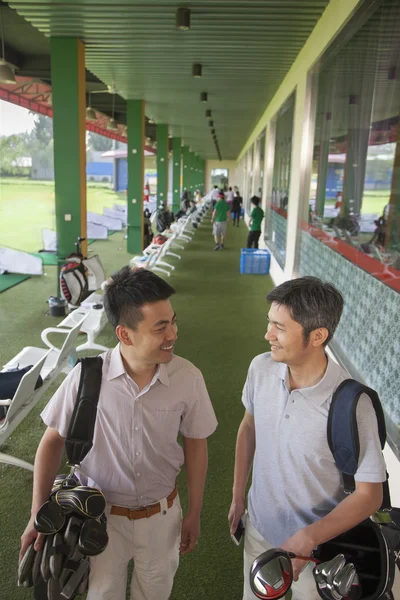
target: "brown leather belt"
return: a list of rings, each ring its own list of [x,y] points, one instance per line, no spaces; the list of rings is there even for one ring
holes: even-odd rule
[[[135,509],[130,509],[125,507],[115,506],[113,505],[111,508],[111,514],[114,515],[127,517],[129,520],[133,520],[145,518],[148,518],[152,516],[161,512],[161,506],[160,502]],[[176,487],[167,498],[167,502],[168,508],[171,508],[174,500],[176,497],[178,492]]]

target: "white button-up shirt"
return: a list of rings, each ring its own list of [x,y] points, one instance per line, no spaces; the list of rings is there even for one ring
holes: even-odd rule
[[[118,346],[102,355],[103,360],[102,383],[98,406],[92,449],[82,462],[79,477],[83,484],[99,486],[109,503],[132,508],[153,503],[168,495],[174,489],[176,478],[184,461],[183,449],[176,441],[179,433],[188,438],[206,438],[216,430],[217,422],[202,374],[192,363],[175,355],[171,362],[159,366],[151,382],[141,391],[125,370]],[[57,430],[62,437],[66,437],[78,390],[81,368],[78,364],[66,378],[41,414],[44,423]]]

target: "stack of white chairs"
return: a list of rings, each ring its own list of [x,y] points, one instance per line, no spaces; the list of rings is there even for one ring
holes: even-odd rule
[[[5,400],[0,400],[0,405],[8,407],[5,418],[0,424],[0,447],[4,444],[13,431],[32,409],[65,367],[69,356],[73,354],[81,327],[87,315],[86,315],[71,329],[56,328],[58,333],[64,334],[65,340],[61,348],[48,343],[46,348],[28,346],[23,349],[3,367],[2,371],[31,366],[30,370],[23,376],[13,397]],[[0,453],[0,463],[12,465],[33,471],[33,465],[10,455]],[[35,389],[39,374],[43,382],[41,386]]]

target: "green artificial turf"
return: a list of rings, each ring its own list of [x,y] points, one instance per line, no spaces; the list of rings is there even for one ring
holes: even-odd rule
[[[209,216],[204,222],[184,251],[174,250],[182,255],[182,260],[166,257],[177,268],[167,280],[177,290],[172,302],[177,314],[179,330],[176,352],[194,363],[203,373],[219,422],[218,430],[209,438],[209,468],[205,493],[201,537],[196,550],[182,559],[175,581],[172,600],[219,600],[224,597],[235,600],[242,598],[242,547],[238,548],[230,540],[227,518],[231,497],[236,432],[244,411],[241,401],[241,393],[250,361],[257,354],[269,349],[265,339],[267,306],[265,296],[272,286],[271,278],[260,275],[239,275],[240,248],[245,245],[247,230],[242,221],[240,228],[229,227],[225,250],[214,252]],[[25,345],[41,345],[40,331],[61,321],[45,314],[47,298],[56,292],[56,270],[45,267],[47,276],[33,278],[3,294],[0,306],[0,328],[2,340],[0,347],[0,364],[4,364]],[[29,516],[32,476],[28,471],[0,464],[0,497],[2,532],[0,548],[0,563],[2,567],[1,599],[12,600],[32,598],[32,591],[16,588],[16,569],[19,539]],[[36,448],[44,429],[38,414],[55,389],[55,385],[15,431],[1,451],[32,462]],[[107,240],[97,242],[91,246],[100,256],[107,275],[127,263],[129,258],[123,232],[118,232]],[[95,341],[112,347],[115,338],[108,327]],[[183,506],[187,505],[183,472],[178,479]]]
[[[0,294],[8,289],[17,285],[30,278],[30,275],[22,275],[10,273],[0,274]]]

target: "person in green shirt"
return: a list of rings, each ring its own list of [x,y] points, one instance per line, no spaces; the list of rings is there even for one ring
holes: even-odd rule
[[[214,208],[212,215],[211,221],[213,224],[213,232],[215,244],[214,250],[224,249],[224,247],[227,229],[227,223],[230,218],[231,211],[228,203],[226,202],[224,194],[221,191],[218,195],[218,200]]]
[[[256,196],[253,196],[250,201],[254,207],[250,215],[249,226],[250,230],[249,231],[247,242],[247,248],[254,248],[258,249],[258,244],[261,233],[261,224],[264,217],[264,211],[259,207],[260,198]]]

